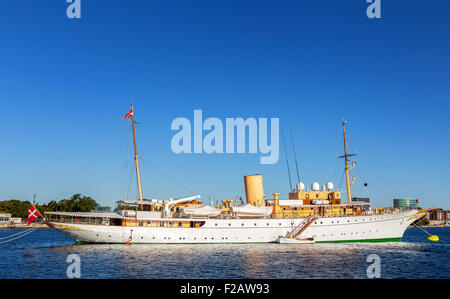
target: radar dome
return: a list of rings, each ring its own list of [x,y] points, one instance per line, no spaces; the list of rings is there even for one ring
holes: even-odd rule
[[[314,182],[311,187],[311,190],[314,191],[320,191],[320,187],[319,183],[315,182]]]
[[[326,186],[326,187],[328,191],[332,191],[334,187],[333,183],[332,182],[328,182]]]
[[[304,191],[305,190],[305,186],[304,183],[300,182],[297,184],[297,190],[300,191]]]

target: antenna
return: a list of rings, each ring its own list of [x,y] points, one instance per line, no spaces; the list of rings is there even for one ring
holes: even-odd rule
[[[292,131],[290,128],[290,132],[291,142],[293,150],[295,162],[297,175],[298,181],[299,183],[300,181],[298,166],[296,155],[293,139]]]
[[[285,140],[284,135],[282,130],[282,135],[283,143],[286,159],[288,173],[289,179],[290,188],[289,191],[290,193],[292,190],[292,186],[290,170],[289,166],[287,153]]]

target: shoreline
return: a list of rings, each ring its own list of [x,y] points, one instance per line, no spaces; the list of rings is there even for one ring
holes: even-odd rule
[[[23,224],[19,224],[21,225],[5,226],[0,226],[0,229],[16,229],[33,228],[51,228],[48,225],[44,224],[33,224],[29,225]]]

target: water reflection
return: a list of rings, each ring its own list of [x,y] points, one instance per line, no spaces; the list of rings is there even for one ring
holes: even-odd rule
[[[81,257],[81,278],[366,278],[367,256],[373,253],[379,254],[381,261],[382,278],[450,278],[449,251],[449,230],[440,233],[442,242],[438,243],[423,242],[424,237],[417,232],[408,230],[405,238],[407,242],[383,243],[316,244],[308,245],[280,244],[213,244],[195,245],[191,244],[179,245],[160,244],[156,245],[73,245],[74,240],[51,230],[42,230],[35,235],[24,238],[18,243],[0,247],[0,278],[65,278],[67,266],[66,257],[73,252]]]

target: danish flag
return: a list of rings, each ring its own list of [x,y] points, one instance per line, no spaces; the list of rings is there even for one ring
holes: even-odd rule
[[[121,119],[126,119],[132,117],[133,115],[133,110],[130,111],[130,112],[126,114],[124,118]]]
[[[29,225],[36,219],[40,216],[39,212],[37,210],[34,206],[35,205],[31,205],[28,211],[27,222],[28,226]]]

